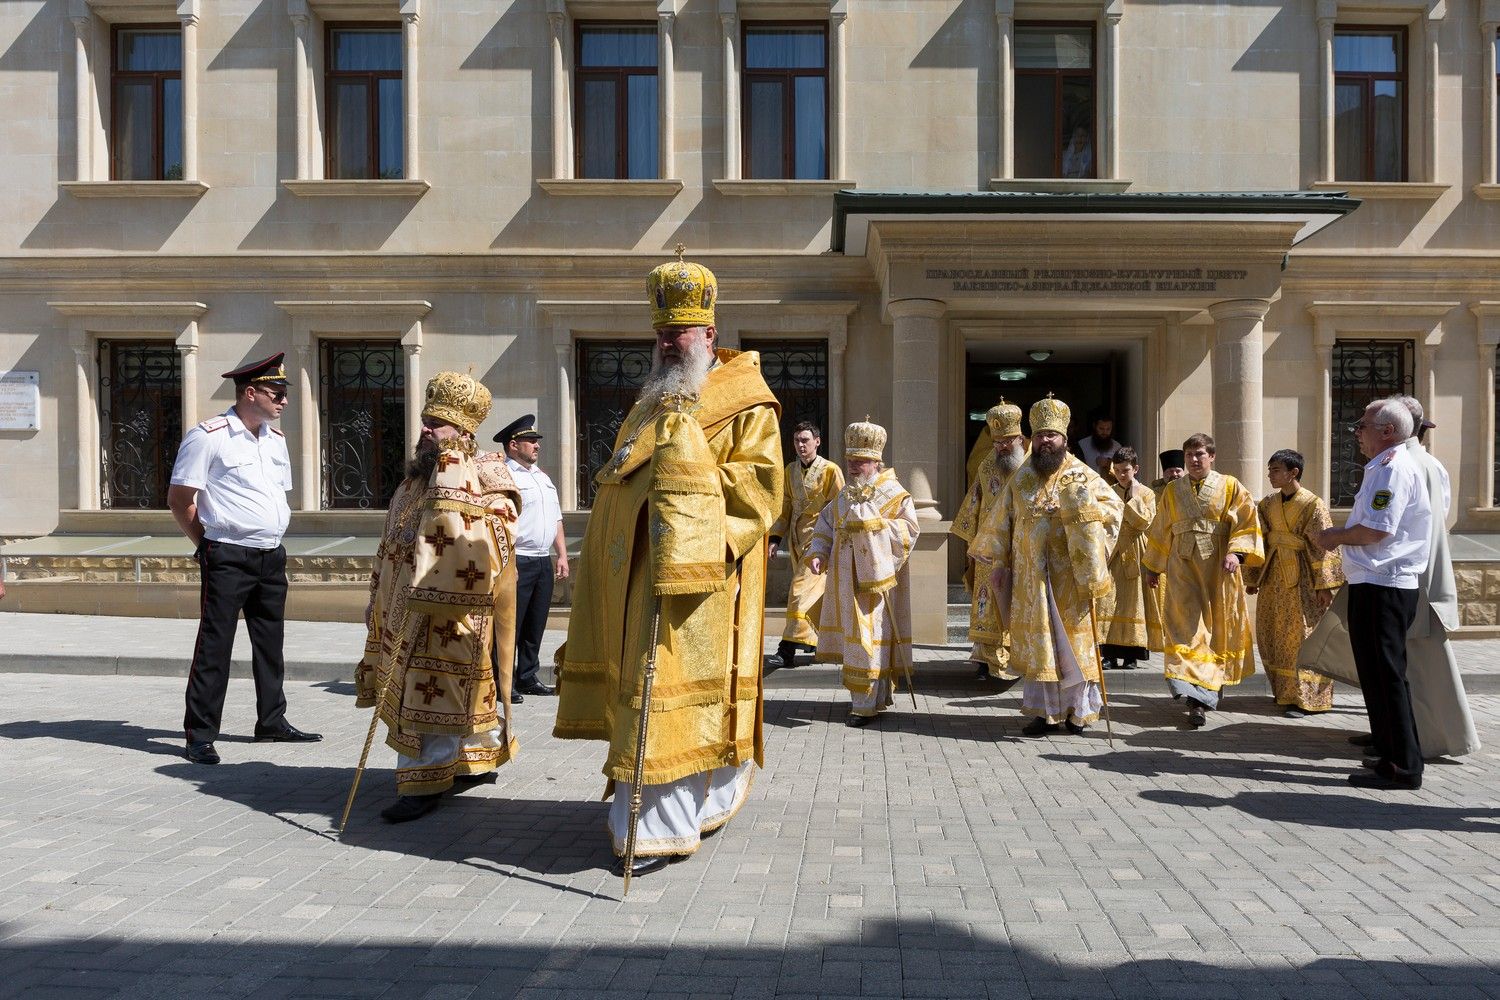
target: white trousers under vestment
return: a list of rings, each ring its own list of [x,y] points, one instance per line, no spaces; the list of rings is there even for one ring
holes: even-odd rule
[[[438,734],[421,734],[421,756],[416,758],[398,753],[396,777],[399,794],[432,794],[443,789],[432,787],[434,783],[450,785],[458,770],[459,759],[465,746],[492,750],[500,747],[500,728],[495,728],[466,737]]]
[[[1102,708],[1103,702],[1100,685],[1085,678],[1077,662],[1071,642],[1062,621],[1048,580],[1047,597],[1051,635],[1060,681],[1026,680],[1023,685],[1022,706],[1023,713],[1045,717],[1049,722],[1059,723],[1071,718],[1079,725],[1086,725],[1096,720]]]
[[[724,826],[746,801],[753,779],[753,761],[737,766],[727,766],[691,775],[673,782],[642,786],[642,803],[636,842],[636,857],[694,853],[698,849],[702,835]],[[633,785],[628,782],[616,781],[608,818],[608,826],[616,856],[624,856]]]
[[[872,717],[893,704],[893,681],[882,680],[873,683],[867,692],[851,691],[851,714]]]

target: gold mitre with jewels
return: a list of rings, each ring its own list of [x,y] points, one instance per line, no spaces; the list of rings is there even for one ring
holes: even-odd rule
[[[490,391],[471,376],[450,371],[436,373],[427,383],[425,404],[421,416],[443,420],[470,434],[475,432],[490,410],[492,399]]]
[[[1007,401],[1002,397],[998,403],[987,411],[986,420],[992,438],[996,440],[1021,435],[1022,410],[1018,406]]]
[[[702,265],[682,260],[685,245],[679,243],[675,248],[679,258],[654,268],[648,276],[647,283],[652,309],[652,324],[654,328],[671,327],[692,327],[713,325],[715,321],[715,304],[717,293],[717,282],[712,272]]]
[[[1049,393],[1046,397],[1033,404],[1030,410],[1030,422],[1033,435],[1045,431],[1052,431],[1066,436],[1069,431],[1071,413],[1069,407]]]
[[[870,421],[868,414],[864,421],[851,423],[847,426],[844,436],[844,449],[846,458],[881,460],[887,439],[887,432],[883,427]]]

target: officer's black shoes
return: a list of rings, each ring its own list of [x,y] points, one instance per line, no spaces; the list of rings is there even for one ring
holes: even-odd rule
[[[1388,763],[1381,761],[1373,771],[1362,771],[1350,775],[1348,779],[1350,784],[1355,787],[1376,790],[1416,790],[1422,787],[1422,774],[1403,771]]]
[[[1070,734],[1077,735],[1081,735],[1086,732],[1087,727],[1076,722],[1070,717],[1065,723],[1065,727]]]
[[[631,878],[637,878],[661,870],[674,863],[683,859],[686,855],[658,855],[660,856],[640,857],[634,859],[631,869]],[[616,859],[612,871],[618,877],[623,877],[625,873],[625,859],[621,857]]]
[[[1206,724],[1206,711],[1205,706],[1198,702],[1188,698],[1188,724],[1194,728],[1200,728]]]
[[[518,686],[515,690],[524,695],[547,696],[551,696],[556,694],[556,689],[539,682],[533,682],[525,685]]]
[[[185,757],[191,762],[199,764],[216,765],[220,763],[221,759],[212,741],[208,741],[187,742]]]
[[[1357,747],[1367,748],[1374,746],[1374,739],[1373,734],[1365,733],[1367,734],[1357,734],[1349,737],[1348,742]]]
[[[395,803],[383,810],[380,815],[388,822],[393,824],[408,822],[422,817],[437,807],[442,796],[438,794],[415,796],[403,795],[398,797]]]
[[[257,727],[254,736],[254,742],[317,742],[323,739],[322,734],[305,732],[297,729],[288,723],[284,723],[279,727],[274,729],[266,730]]]
[[[1035,717],[1020,730],[1023,736],[1036,737],[1057,732],[1062,727],[1058,724],[1048,722],[1044,717]]]

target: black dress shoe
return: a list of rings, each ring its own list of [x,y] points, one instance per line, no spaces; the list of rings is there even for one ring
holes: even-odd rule
[[[875,720],[875,716],[867,716],[855,714],[851,712],[846,718],[846,725],[853,728],[862,728],[868,726]]]
[[[1048,722],[1044,717],[1035,717],[1021,729],[1022,736],[1035,737],[1057,732],[1061,728],[1060,724]]]
[[[631,878],[637,878],[660,870],[682,859],[685,855],[657,855],[659,856],[639,857],[635,858],[631,867]],[[623,877],[625,873],[625,859],[621,857],[616,859],[612,871],[618,877]]]
[[[519,704],[524,703],[524,698],[521,692],[513,689],[510,696],[510,704]]]
[[[407,822],[420,818],[435,809],[440,803],[441,793],[418,796],[400,795],[395,803],[383,810],[380,815],[388,822],[393,824]]]
[[[1188,714],[1188,719],[1189,725],[1195,728],[1200,728],[1206,724],[1206,708],[1200,703],[1189,699]]]
[[[1284,713],[1285,717],[1295,719],[1305,718],[1309,713],[1297,706],[1294,705],[1285,707]]]
[[[777,646],[776,656],[779,661],[782,668],[792,668],[796,666],[796,659],[797,645],[793,643],[782,642]]]
[[[323,739],[322,734],[305,732],[299,730],[289,724],[285,724],[279,728],[271,730],[262,730],[257,727],[254,737],[254,742],[317,742]]]
[[[221,759],[212,741],[208,741],[187,742],[185,757],[191,762],[200,764],[215,765],[220,763]]]
[[[1065,726],[1068,732],[1074,735],[1083,735],[1086,731],[1088,727],[1076,723],[1071,717],[1065,721]]]
[[[1373,734],[1357,734],[1348,738],[1348,742],[1353,745],[1359,747],[1370,747],[1374,746],[1374,739]]]
[[[981,662],[976,662],[976,679],[981,680],[985,680],[990,677],[988,664]]]
[[[1422,784],[1422,775],[1399,771],[1383,761],[1376,770],[1358,772],[1349,776],[1348,781],[1354,787],[1376,790],[1419,790]]]
[[[1359,764],[1363,768],[1372,771],[1378,771],[1384,759],[1377,756],[1364,756]]]
[[[1133,659],[1126,659],[1119,662],[1118,669],[1127,670],[1135,670],[1137,666],[1137,660]]]
[[[488,771],[476,774],[461,774],[455,775],[454,780],[455,785],[466,786],[474,786],[484,784],[491,784],[496,783],[498,776],[496,771]]]
[[[539,682],[534,682],[519,686],[515,690],[524,695],[547,696],[551,696],[556,694],[555,688],[546,685]]]

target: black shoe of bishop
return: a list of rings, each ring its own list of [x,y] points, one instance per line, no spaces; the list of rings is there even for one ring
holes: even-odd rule
[[[631,869],[631,878],[637,878],[661,870],[682,859],[683,855],[659,855],[661,856],[639,857],[634,859]],[[618,877],[623,877],[625,873],[625,861],[623,857],[616,859],[612,871]]]
[[[1044,717],[1035,717],[1021,729],[1022,736],[1035,737],[1057,732],[1061,727],[1058,723],[1049,723]]]
[[[983,662],[976,662],[976,679],[981,680],[986,680],[990,677],[989,668],[987,664]]]
[[[212,741],[208,741],[187,742],[185,756],[190,762],[208,765],[216,765],[220,763],[221,759]]]
[[[288,723],[283,723],[281,727],[265,730],[257,727],[254,736],[254,742],[317,742],[323,739],[322,734],[305,732],[297,729]]]
[[[394,824],[407,822],[420,818],[435,809],[440,803],[441,793],[428,795],[416,796],[401,795],[395,803],[383,810],[380,815],[388,822]]]
[[[555,688],[546,685],[538,681],[518,686],[515,690],[523,695],[546,696],[551,696],[556,694]]]

